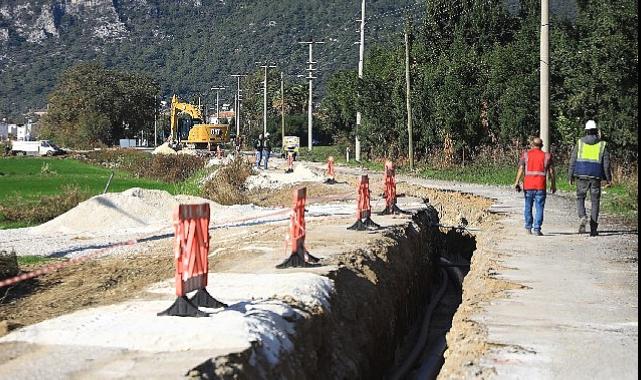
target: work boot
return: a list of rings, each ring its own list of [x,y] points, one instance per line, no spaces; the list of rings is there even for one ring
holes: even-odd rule
[[[542,232],[540,231],[542,230],[535,229],[533,233],[536,236],[543,236]]]
[[[598,229],[598,223],[597,223],[592,220],[590,220],[590,236],[598,236],[597,227]]]
[[[586,229],[587,219],[586,217],[582,218],[581,217],[578,231],[579,234],[582,234],[586,233]]]

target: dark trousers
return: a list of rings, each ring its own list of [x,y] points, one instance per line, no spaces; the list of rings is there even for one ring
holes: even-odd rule
[[[588,191],[590,192],[592,208],[591,209],[591,221],[598,224],[601,192],[601,179],[586,179],[576,178],[577,190],[577,209],[579,218],[586,218],[585,198],[586,198]]]

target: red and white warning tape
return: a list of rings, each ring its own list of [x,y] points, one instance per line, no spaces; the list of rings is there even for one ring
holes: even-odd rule
[[[137,244],[139,240],[133,240],[113,244],[108,247],[83,256],[72,258],[63,262],[58,263],[45,266],[31,272],[25,273],[0,281],[0,288],[11,285],[49,273],[54,272],[68,266],[86,261],[106,252],[107,251],[118,247]]]

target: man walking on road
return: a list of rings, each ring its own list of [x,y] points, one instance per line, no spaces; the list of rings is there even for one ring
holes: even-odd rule
[[[262,150],[262,154],[264,159],[264,169],[267,170],[268,168],[268,162],[271,152],[271,143],[269,139],[269,133],[266,133],[263,142]]]
[[[587,215],[585,205],[585,199],[588,191],[590,191],[591,201],[590,236],[597,236],[598,221],[600,204],[601,188],[602,179],[606,181],[606,187],[611,186],[612,178],[609,153],[606,148],[606,141],[601,141],[595,120],[588,120],[585,125],[585,129],[586,135],[579,140],[572,153],[569,170],[569,179],[571,186],[576,180],[577,190],[577,206],[578,216],[580,220],[579,225],[579,233],[586,233]]]
[[[514,184],[515,189],[520,192],[521,190],[519,183],[522,176],[524,177],[523,188],[525,201],[524,214],[526,232],[529,234],[533,233],[538,236],[542,236],[541,228],[543,222],[544,210],[547,192],[547,176],[549,175],[551,184],[550,189],[553,195],[556,191],[556,184],[555,173],[553,168],[551,154],[542,151],[543,143],[540,138],[534,137],[531,141],[531,149],[523,153],[519,161],[517,174]],[[533,205],[535,209],[535,215],[532,214]]]
[[[261,133],[256,141],[255,139],[254,146],[256,158],[256,168],[260,169],[261,157],[262,159],[263,141],[263,136]]]

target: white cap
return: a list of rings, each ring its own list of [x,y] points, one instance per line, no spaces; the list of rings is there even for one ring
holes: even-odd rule
[[[271,135],[267,132],[265,135],[265,137],[269,137]]]
[[[588,120],[585,125],[585,130],[590,130],[597,129],[597,126],[595,121],[593,120]]]

